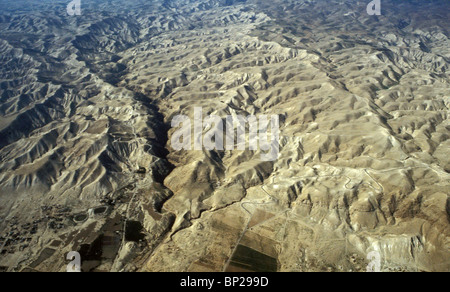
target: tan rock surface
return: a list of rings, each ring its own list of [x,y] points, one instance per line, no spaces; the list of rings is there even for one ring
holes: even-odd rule
[[[81,18],[69,18],[44,5],[41,11],[50,11],[51,17],[43,19],[40,12],[4,10],[0,17],[0,48],[2,66],[0,80],[0,234],[7,243],[15,227],[49,215],[44,206],[55,205],[53,210],[69,206],[70,210],[57,218],[71,218],[64,228],[50,231],[48,218],[38,224],[38,232],[24,252],[17,251],[0,255],[0,265],[9,269],[64,270],[63,254],[81,242],[91,247],[86,253],[99,270],[204,271],[268,270],[289,271],[366,271],[369,251],[379,251],[384,271],[450,271],[450,168],[449,77],[448,2],[402,4],[385,0],[382,16],[367,16],[365,1],[257,1],[181,0],[121,3],[126,7],[86,2],[89,8],[102,10],[101,14],[86,11]],[[261,151],[175,151],[169,142],[176,129],[169,129],[174,116],[182,114],[193,118],[194,107],[202,107],[205,115],[280,115],[280,155],[275,162],[260,161]],[[73,215],[108,203],[112,210],[82,223],[73,223]],[[101,244],[117,251],[117,257],[95,257],[91,253],[98,234],[106,235]],[[44,248],[57,239],[62,241],[55,253],[38,262]],[[141,222],[142,229],[131,235],[127,233],[127,222]],[[130,238],[140,234],[144,237],[131,246]],[[19,26],[23,19],[31,21],[24,27]],[[96,222],[95,231],[89,230],[91,222]],[[44,30],[46,38],[36,33]]]

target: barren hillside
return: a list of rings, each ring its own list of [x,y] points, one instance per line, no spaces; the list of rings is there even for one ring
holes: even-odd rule
[[[82,1],[82,15],[70,17],[65,10],[69,1],[0,1],[0,268],[11,271],[66,271],[65,254],[72,250],[81,252],[84,271],[366,271],[369,251],[379,252],[383,271],[450,271],[450,146],[449,7],[449,1],[383,1],[381,17],[366,14],[367,1],[217,0],[133,1]],[[176,130],[170,124],[178,114],[193,118],[195,108],[201,107],[204,115],[229,116],[276,115],[280,118],[279,155],[275,161],[260,160],[262,150],[174,150],[170,142]]]

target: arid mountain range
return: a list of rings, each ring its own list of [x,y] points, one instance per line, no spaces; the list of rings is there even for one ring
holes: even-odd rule
[[[66,271],[66,253],[77,250],[81,255],[83,271],[366,271],[370,252],[379,253],[382,271],[450,271],[450,78],[448,73],[450,56],[450,1],[382,1],[381,15],[367,15],[368,1],[276,0],[219,0],[127,1],[81,0],[81,15],[67,15],[68,1],[0,1],[0,269],[6,271]],[[201,107],[205,115],[229,116],[272,115],[279,116],[279,156],[275,161],[261,161],[261,150],[174,150],[170,142],[176,130],[170,124],[178,114],[193,118],[195,108]]]

